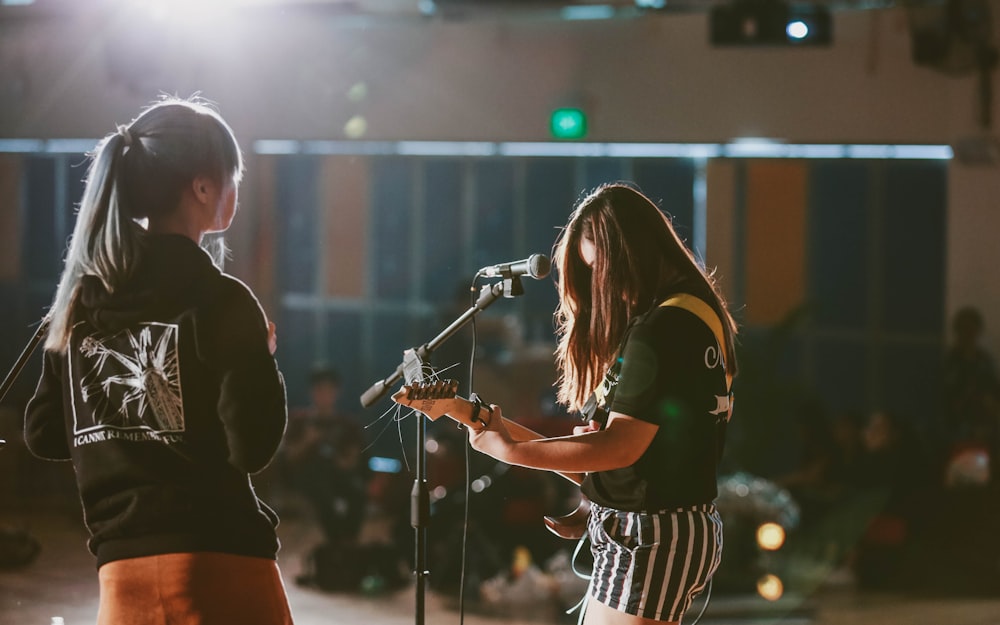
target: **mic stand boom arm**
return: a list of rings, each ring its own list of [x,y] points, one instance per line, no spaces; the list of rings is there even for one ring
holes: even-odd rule
[[[453,335],[474,317],[501,297],[514,297],[523,293],[523,287],[518,277],[512,277],[495,284],[483,286],[476,302],[456,319],[438,335],[423,345],[412,350],[421,363],[426,362],[433,351]],[[412,361],[404,359],[390,376],[376,382],[359,397],[363,407],[369,407],[382,398],[399,379],[405,376],[413,365]],[[413,380],[405,380],[409,383]]]

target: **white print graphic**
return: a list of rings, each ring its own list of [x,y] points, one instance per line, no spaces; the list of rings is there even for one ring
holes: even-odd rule
[[[724,416],[727,422],[731,419],[733,407],[733,394],[722,396],[715,395],[716,403],[716,408],[708,413],[719,417]],[[722,349],[717,345],[712,345],[706,348],[704,357],[706,368],[711,369],[721,366],[725,367],[725,363],[722,357]]]
[[[732,413],[732,396],[731,394],[727,396],[720,396],[716,395],[715,397],[717,405],[715,409],[708,413],[717,416],[725,415],[725,419],[727,422],[731,419]]]
[[[704,357],[706,369],[712,369],[724,364],[721,353],[721,349],[714,345],[707,347]]]
[[[136,329],[125,330],[109,337],[85,336],[79,344],[79,357],[70,359],[78,362],[81,369],[79,380],[79,396],[84,406],[74,406],[76,445],[113,439],[173,441],[179,437],[169,435],[183,432],[185,428],[177,342],[178,328],[175,324],[143,323]]]

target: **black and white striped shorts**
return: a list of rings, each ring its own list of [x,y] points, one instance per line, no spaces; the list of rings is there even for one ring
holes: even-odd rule
[[[679,621],[695,596],[703,590],[720,563],[723,542],[722,523],[714,504],[649,513],[619,511],[593,504],[588,524],[588,530],[594,561],[593,573],[588,592],[589,597],[614,609],[645,618],[667,621]]]

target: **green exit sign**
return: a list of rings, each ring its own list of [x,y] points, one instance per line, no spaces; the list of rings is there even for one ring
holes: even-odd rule
[[[550,120],[550,130],[554,138],[561,139],[579,139],[586,136],[587,128],[587,122],[585,113],[582,110],[573,108],[561,108],[553,111]]]

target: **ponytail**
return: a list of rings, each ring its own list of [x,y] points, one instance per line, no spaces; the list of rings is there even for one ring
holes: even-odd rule
[[[219,114],[202,102],[168,98],[148,108],[128,126],[123,126],[100,142],[93,153],[65,264],[49,315],[49,327],[44,349],[55,352],[65,352],[74,320],[80,282],[85,275],[96,276],[110,294],[121,288],[133,275],[140,260],[145,229],[137,222],[152,215],[170,214],[178,206],[184,188],[197,176],[208,175],[220,183],[228,176],[240,177],[243,166],[239,148],[232,131]]]
[[[120,165],[125,139],[121,133],[115,133],[102,140],[97,147],[86,177],[83,197],[79,209],[64,268],[50,312],[50,323],[45,348],[51,351],[64,352],[69,339],[72,312],[75,307],[80,280],[85,275],[96,275],[108,291],[112,292],[129,278],[134,269],[140,243],[139,228],[123,210],[119,183]]]

